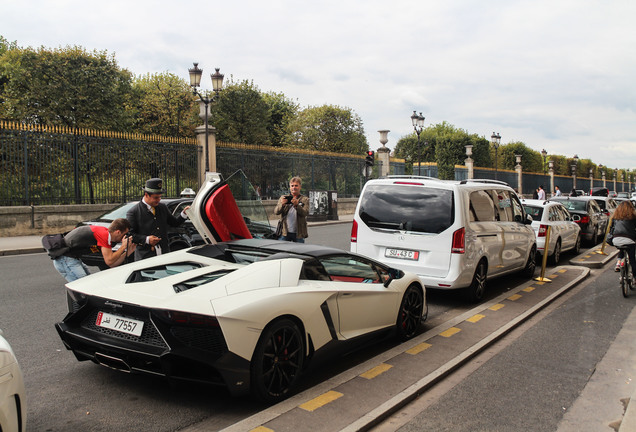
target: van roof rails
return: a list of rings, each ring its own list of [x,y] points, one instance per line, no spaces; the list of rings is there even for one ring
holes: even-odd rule
[[[476,183],[497,184],[509,186],[510,185],[506,182],[497,180],[487,179],[468,179],[460,181],[460,184],[475,183]]]
[[[408,175],[390,175],[385,178],[394,179],[422,179],[437,180],[441,180],[438,178],[428,176]]]

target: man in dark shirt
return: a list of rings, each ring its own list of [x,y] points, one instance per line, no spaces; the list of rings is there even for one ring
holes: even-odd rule
[[[127,218],[131,225],[131,229],[133,240],[138,246],[135,251],[135,260],[139,260],[169,252],[170,252],[167,229],[169,225],[175,227],[183,223],[187,217],[183,211],[178,217],[173,216],[166,205],[160,202],[161,196],[165,191],[162,186],[162,180],[159,178],[152,178],[147,180],[143,189],[144,195],[141,201],[127,212]],[[184,211],[190,208],[186,207]]]

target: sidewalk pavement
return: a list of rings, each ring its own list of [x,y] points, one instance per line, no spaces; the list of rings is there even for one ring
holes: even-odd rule
[[[636,387],[636,366],[636,346],[633,342],[636,335],[636,309],[626,321],[621,331],[597,367],[596,371],[570,411],[564,417],[558,430],[568,431],[580,428],[581,424],[574,425],[575,419],[585,415],[593,415],[594,411],[599,408],[596,404],[601,394],[605,397],[615,396],[619,392],[629,391],[632,386]],[[14,237],[0,237],[0,256],[15,255],[44,252],[39,235]],[[591,268],[601,268],[609,263],[613,263],[618,251],[614,248],[606,245],[604,249],[598,246],[585,253],[571,259],[569,264]],[[627,432],[636,431],[636,389],[629,392],[631,398],[623,400],[625,407],[625,413],[622,419],[617,418],[612,427],[619,432]],[[348,223],[352,221],[354,215],[341,215],[338,220],[309,222],[309,226],[317,226],[338,223]],[[346,430],[365,430],[350,427]]]

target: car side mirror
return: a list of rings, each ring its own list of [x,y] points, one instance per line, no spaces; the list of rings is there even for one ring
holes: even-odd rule
[[[388,271],[389,277],[384,281],[383,286],[388,287],[393,280],[402,278],[404,276],[404,272],[401,270],[393,268],[389,268]]]

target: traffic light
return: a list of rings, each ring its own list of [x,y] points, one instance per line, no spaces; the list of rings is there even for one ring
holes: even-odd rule
[[[367,154],[365,160],[365,166],[372,167],[374,164],[374,151],[367,151],[366,154]]]

